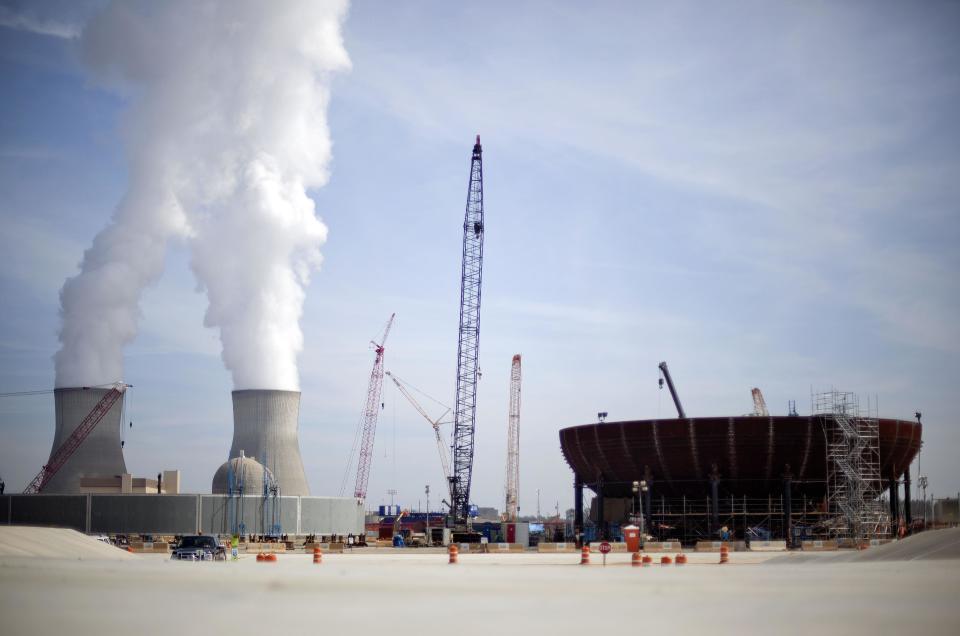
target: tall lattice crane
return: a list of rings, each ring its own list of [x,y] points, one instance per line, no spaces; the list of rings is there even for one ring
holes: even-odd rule
[[[451,471],[447,448],[442,438],[440,427],[442,423],[442,418],[450,411],[449,406],[439,418],[433,419],[406,388],[407,383],[401,380],[389,371],[384,372],[390,377],[401,393],[411,404],[430,424],[434,432],[444,478],[447,483],[447,488],[449,489]]]
[[[465,525],[468,521],[470,492],[474,454],[477,384],[484,226],[482,152],[479,134],[472,152],[470,177],[463,229],[462,265],[457,377],[452,444],[453,468],[451,476],[451,515],[457,525]]]
[[[512,359],[510,382],[510,397],[508,421],[507,454],[505,488],[505,521],[514,522],[518,519],[519,505],[518,497],[519,485],[519,434],[521,391],[521,354],[515,354]]]
[[[769,412],[760,388],[753,387],[751,391],[754,404],[754,411],[753,415],[765,417],[769,416]]]
[[[123,395],[125,391],[130,385],[122,383],[116,383],[99,401],[73,432],[52,455],[48,464],[44,466],[26,488],[23,494],[35,494],[41,492],[55,474],[61,469],[112,407]]]
[[[370,341],[375,350],[375,359],[369,381],[367,398],[364,413],[363,430],[359,456],[354,496],[358,498],[365,499],[369,477],[377,420],[381,403],[380,398],[384,373],[383,364],[385,343],[396,314],[392,314],[387,322],[380,342]]]

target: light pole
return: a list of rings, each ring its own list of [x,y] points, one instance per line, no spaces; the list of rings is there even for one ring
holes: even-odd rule
[[[430,509],[429,502],[430,486],[426,484],[425,488],[426,502],[426,523],[425,530],[427,543],[427,547],[432,545],[432,539],[430,529]]]
[[[648,491],[647,483],[644,479],[639,481],[633,481],[633,493],[638,497],[640,510],[639,516],[640,522],[640,542],[642,548],[645,538],[643,506],[643,501],[642,497],[644,492]]]

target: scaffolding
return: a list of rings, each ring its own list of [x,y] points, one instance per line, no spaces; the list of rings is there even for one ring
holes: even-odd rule
[[[889,515],[881,499],[883,487],[880,469],[879,440],[879,421],[868,405],[866,412],[862,411],[858,397],[854,393],[832,390],[811,395],[812,413],[820,417],[826,443],[828,520],[831,536],[861,541],[890,535],[890,523]]]

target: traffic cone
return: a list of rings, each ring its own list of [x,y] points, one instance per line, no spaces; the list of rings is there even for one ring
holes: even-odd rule
[[[653,559],[652,558],[649,554],[644,554],[642,557],[642,566],[645,567],[649,567],[652,563]]]
[[[589,544],[584,544],[581,551],[581,558],[580,565],[590,565],[590,549]]]
[[[720,549],[720,559],[719,563],[724,564],[729,562],[729,549],[726,545],[722,545]]]
[[[687,563],[687,557],[684,553],[680,553],[676,555],[675,560],[675,564],[678,566],[683,565]]]
[[[322,564],[322,552],[319,546],[314,548],[313,553],[313,564]]]
[[[451,544],[448,551],[449,553],[449,564],[458,564],[458,552],[459,552],[458,548],[455,544]]]
[[[631,558],[631,567],[641,567],[641,556],[639,552],[633,552]]]
[[[661,558],[661,565],[665,566],[670,565],[673,563],[671,557],[667,555],[663,555]]]

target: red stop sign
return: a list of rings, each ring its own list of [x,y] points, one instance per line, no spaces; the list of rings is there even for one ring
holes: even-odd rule
[[[610,543],[606,541],[600,543],[599,548],[599,552],[604,555],[611,552],[612,548]]]

